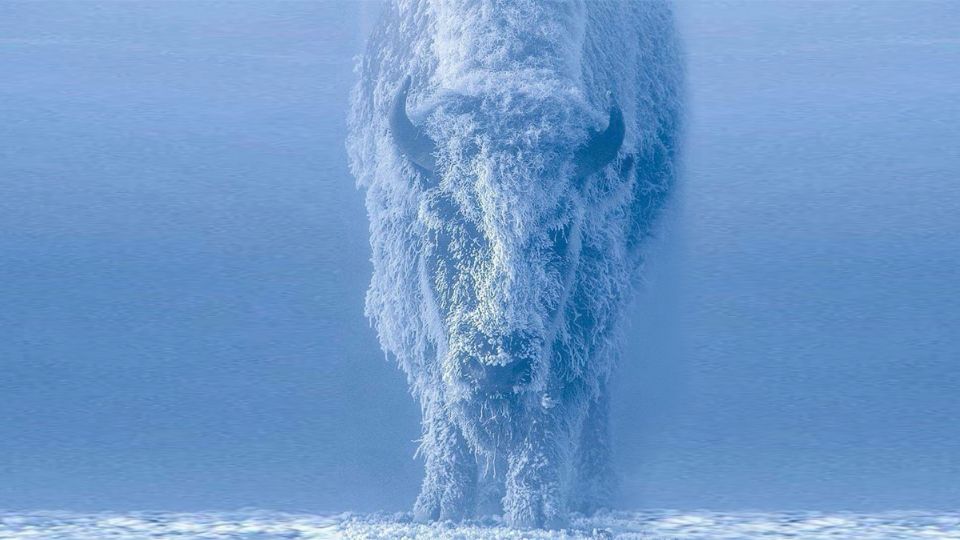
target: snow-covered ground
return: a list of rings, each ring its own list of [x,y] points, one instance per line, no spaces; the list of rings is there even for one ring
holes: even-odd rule
[[[409,514],[354,514],[314,515],[248,510],[236,512],[175,513],[159,512],[103,513],[39,512],[0,512],[0,539],[61,539],[65,540],[179,538],[248,540],[299,539],[572,539],[580,538],[689,539],[797,538],[806,540],[829,539],[960,539],[960,513],[898,512],[872,513],[824,512],[683,512],[663,510],[635,512],[616,512],[572,519],[571,529],[559,531],[523,531],[501,527],[495,518],[462,524],[444,523],[426,525],[413,523]]]

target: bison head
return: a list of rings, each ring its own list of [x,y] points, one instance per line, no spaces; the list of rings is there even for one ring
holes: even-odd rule
[[[479,418],[504,418],[508,409],[548,399],[558,368],[557,334],[569,320],[565,311],[583,256],[582,233],[588,180],[618,157],[624,138],[624,120],[617,104],[611,105],[607,124],[596,131],[588,127],[600,122],[577,97],[550,99],[494,91],[471,97],[459,95],[441,97],[418,126],[406,113],[410,82],[407,78],[393,98],[388,120],[395,147],[408,163],[419,204],[417,219],[423,231],[419,265],[420,289],[437,347],[438,373],[449,401],[463,406],[480,407]]]

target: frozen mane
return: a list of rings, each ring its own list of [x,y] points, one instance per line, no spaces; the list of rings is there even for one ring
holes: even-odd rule
[[[485,490],[516,524],[541,524],[562,520],[568,500],[585,511],[604,503],[612,489],[606,445],[606,383],[617,353],[617,330],[642,258],[642,247],[673,186],[682,71],[669,8],[660,2],[569,2],[450,0],[399,0],[388,5],[360,66],[360,79],[353,93],[348,144],[352,171],[366,192],[374,270],[366,308],[385,350],[399,362],[424,410],[423,452],[428,472],[415,510],[424,519],[470,515],[482,507]]]

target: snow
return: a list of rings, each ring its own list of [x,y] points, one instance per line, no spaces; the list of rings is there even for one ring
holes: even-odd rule
[[[553,531],[512,529],[502,526],[496,517],[456,524],[448,522],[429,524],[414,523],[409,513],[385,514],[303,514],[253,510],[187,513],[160,512],[100,513],[0,511],[0,540],[26,539],[65,540],[177,538],[228,539],[234,540],[301,539],[566,539],[591,538],[716,540],[750,538],[852,539],[960,539],[960,512],[893,512],[871,513],[795,511],[787,512],[731,512],[650,510],[635,512],[609,512],[590,517],[574,516],[569,529]]]

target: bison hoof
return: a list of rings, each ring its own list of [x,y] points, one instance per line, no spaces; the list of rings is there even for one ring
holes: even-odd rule
[[[507,508],[506,517],[509,525],[516,528],[528,528],[561,529],[567,526],[567,521],[557,502],[539,497],[533,497],[532,499],[520,501],[504,502]]]
[[[426,523],[436,521],[440,517],[439,504],[423,503],[419,498],[414,506],[413,514],[414,520],[419,523]]]
[[[470,497],[447,494],[434,495],[421,493],[414,506],[414,520],[421,523],[437,521],[460,521],[472,514]]]
[[[542,529],[557,530],[565,528],[568,524],[566,520],[558,515],[552,515],[546,516],[542,514],[534,513],[522,513],[517,515],[507,517],[507,522],[509,526],[521,529]]]

